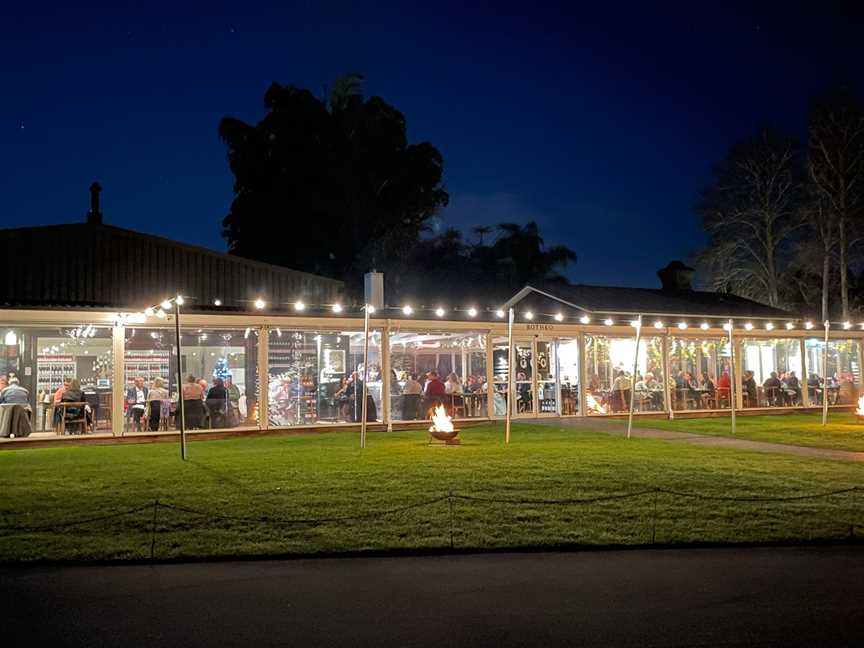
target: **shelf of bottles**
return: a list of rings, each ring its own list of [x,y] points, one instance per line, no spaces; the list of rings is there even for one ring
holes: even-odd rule
[[[135,377],[142,376],[148,386],[157,377],[162,378],[168,384],[170,376],[170,354],[168,350],[153,350],[147,352],[127,351],[124,355],[124,376],[127,385],[132,383]]]
[[[50,355],[39,355],[37,358],[37,391],[44,392],[53,392],[61,386],[65,378],[71,378],[76,376],[77,369],[75,358],[70,355],[66,356]]]

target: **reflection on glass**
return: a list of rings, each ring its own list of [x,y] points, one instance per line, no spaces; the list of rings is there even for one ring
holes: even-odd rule
[[[493,339],[493,415],[497,417],[504,417],[507,413],[509,385],[509,369],[508,338],[500,336]]]
[[[670,395],[673,409],[677,411],[692,409],[725,409],[731,407],[730,354],[728,340],[721,338],[704,338],[674,337],[669,339],[669,365],[672,378],[670,382]]]
[[[824,355],[825,344],[823,339],[809,338],[804,341],[808,372],[807,381],[808,394],[811,405],[821,405],[826,391],[829,405],[849,405],[857,403],[861,382],[860,351],[860,340],[848,339],[829,340],[826,367]]]
[[[659,411],[664,409],[664,394],[662,364],[662,337],[642,337],[637,357],[635,338],[615,338],[598,335],[587,335],[585,359],[589,380],[586,399],[587,414],[621,413],[629,411],[631,391],[635,383],[633,402],[635,411]],[[634,358],[636,362],[635,382],[633,374]]]
[[[326,331],[277,329],[269,331],[268,417],[271,426],[287,426],[322,423],[342,423],[362,421],[362,400],[364,373],[364,331]],[[383,379],[380,367],[380,331],[369,331],[369,366],[367,375],[367,421],[381,420],[381,403]]]
[[[555,343],[537,340],[536,345],[536,358],[538,399],[538,414],[552,414],[557,413],[557,361]]]
[[[747,408],[762,407],[778,407],[801,406],[802,398],[800,340],[794,339],[744,338],[741,343],[742,367],[743,374],[741,384],[743,406]]]
[[[515,382],[514,405],[513,414],[533,414],[533,407],[532,389],[533,381],[533,367],[532,342],[518,342],[514,343]]]
[[[560,374],[561,415],[567,415],[577,414],[579,410],[579,346],[578,339],[562,338],[558,344],[558,363]]]
[[[487,417],[486,350],[486,333],[478,331],[450,332],[438,331],[397,332],[390,336],[390,364],[392,372],[390,386],[391,418],[395,420],[427,419],[429,410],[437,403],[443,403],[450,414],[456,418]],[[429,386],[435,375],[444,385],[444,395],[429,393]]]

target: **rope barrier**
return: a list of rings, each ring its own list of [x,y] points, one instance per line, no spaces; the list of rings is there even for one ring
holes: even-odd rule
[[[151,508],[153,504],[149,503],[138,507],[132,508],[101,516],[94,517],[82,518],[65,522],[52,523],[43,525],[31,526],[15,526],[1,525],[0,529],[8,529],[16,531],[39,531],[49,529],[58,529],[117,518],[136,513]]]

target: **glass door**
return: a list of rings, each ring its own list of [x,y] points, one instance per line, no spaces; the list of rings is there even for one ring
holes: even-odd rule
[[[523,341],[514,341],[514,394],[512,415],[517,416],[534,416],[534,381],[533,342],[529,340]]]
[[[557,415],[559,398],[558,389],[558,362],[555,342],[547,340],[536,340],[535,345],[536,370],[537,382],[536,388],[538,409],[538,415]]]

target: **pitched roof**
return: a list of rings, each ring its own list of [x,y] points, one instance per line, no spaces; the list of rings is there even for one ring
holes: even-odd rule
[[[672,290],[602,286],[578,284],[574,285],[560,284],[542,287],[526,286],[507,301],[506,305],[511,306],[526,300],[549,299],[578,310],[593,313],[706,317],[724,318],[795,319],[793,313],[730,294],[692,290]]]

